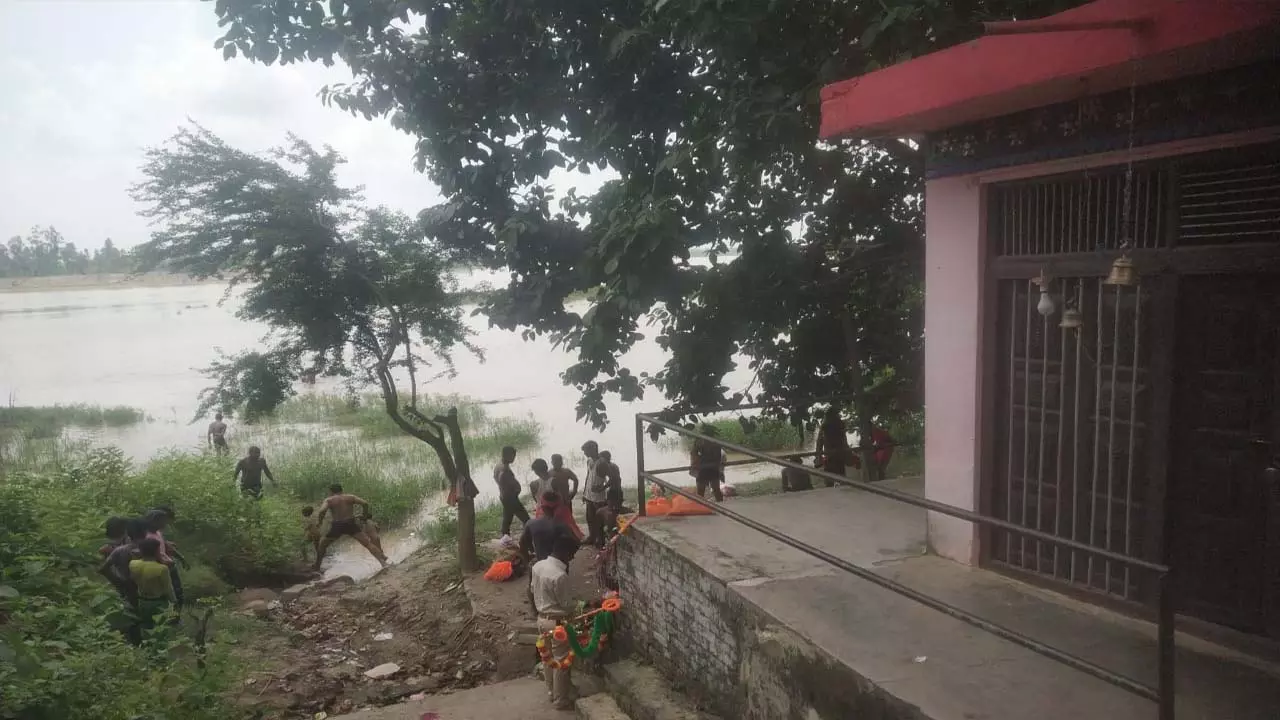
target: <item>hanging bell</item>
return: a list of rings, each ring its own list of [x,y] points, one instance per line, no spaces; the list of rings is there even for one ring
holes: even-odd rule
[[[1081,311],[1074,307],[1067,307],[1063,312],[1059,327],[1063,329],[1077,329],[1081,327],[1083,323],[1083,319]]]
[[[1053,314],[1056,310],[1056,302],[1052,296],[1049,289],[1050,281],[1043,272],[1037,277],[1032,279],[1031,283],[1039,288],[1040,296],[1036,308],[1037,312],[1042,316],[1047,317]]]
[[[1113,263],[1109,275],[1103,282],[1103,284],[1115,286],[1132,287],[1137,283],[1137,276],[1135,267],[1131,258],[1126,254],[1119,256]]]

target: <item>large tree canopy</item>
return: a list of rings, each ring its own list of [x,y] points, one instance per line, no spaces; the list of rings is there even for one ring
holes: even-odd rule
[[[920,152],[910,143],[816,142],[820,90],[825,84],[977,35],[980,20],[1044,14],[1078,2],[1052,0],[820,2],[797,0],[216,0],[216,11],[226,32],[218,43],[227,59],[241,54],[262,62],[343,61],[354,71],[354,83],[323,90],[325,101],[369,117],[384,115],[418,140],[418,161],[448,199],[420,216],[431,235],[477,264],[510,271],[510,282],[484,310],[498,327],[550,334],[578,353],[563,379],[582,390],[579,415],[604,424],[606,394],[637,398],[646,386],[658,387],[670,401],[672,414],[742,396],[722,380],[742,353],[757,372],[749,394],[776,401],[849,392],[860,395],[864,419],[919,404],[921,213]],[[639,377],[618,363],[648,324],[654,326],[670,360],[654,377]],[[609,171],[614,178],[591,196],[552,192],[550,176],[557,171]],[[571,292],[596,288],[591,308],[581,315],[565,306]],[[710,267],[689,260],[705,253]]]

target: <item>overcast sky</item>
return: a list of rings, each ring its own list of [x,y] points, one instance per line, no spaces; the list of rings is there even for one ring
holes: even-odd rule
[[[32,225],[53,225],[80,247],[98,247],[107,236],[123,247],[146,240],[150,229],[126,191],[138,179],[143,147],[162,143],[189,117],[241,148],[259,150],[279,144],[290,130],[316,145],[331,144],[348,158],[341,180],[365,186],[368,200],[412,213],[439,200],[438,190],[412,167],[413,140],[381,120],[367,121],[321,105],[316,93],[325,84],[350,80],[347,69],[313,64],[264,67],[239,59],[225,62],[211,44],[220,35],[212,4],[189,0],[0,0],[0,239],[27,232]]]

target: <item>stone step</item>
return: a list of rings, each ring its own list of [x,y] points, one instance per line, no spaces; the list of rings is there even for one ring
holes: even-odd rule
[[[625,660],[604,666],[607,688],[619,707],[634,720],[719,720],[716,716],[700,711],[690,699],[673,689],[655,668]]]
[[[578,699],[575,704],[575,715],[578,720],[632,720],[629,716],[621,710],[617,703],[610,695],[603,693]]]

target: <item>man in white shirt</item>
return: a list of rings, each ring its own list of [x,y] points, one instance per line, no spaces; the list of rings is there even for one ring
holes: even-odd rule
[[[571,619],[575,603],[570,594],[570,581],[567,573],[568,565],[578,550],[579,543],[571,536],[563,535],[556,538],[550,556],[535,563],[532,569],[532,591],[538,616],[537,626],[540,633],[549,633],[554,631],[558,623]],[[552,704],[559,710],[573,710],[573,689],[569,668],[552,668],[548,666],[543,668],[548,692]],[[553,660],[562,663],[571,651],[567,642],[560,642],[549,636],[548,641]]]
[[[587,464],[582,495],[584,502],[588,527],[588,537],[584,542],[590,545],[603,546],[603,533],[597,517],[598,510],[606,505],[605,483],[603,478],[598,477],[599,465],[601,461],[598,444],[592,439],[583,444],[581,449],[587,459]]]

